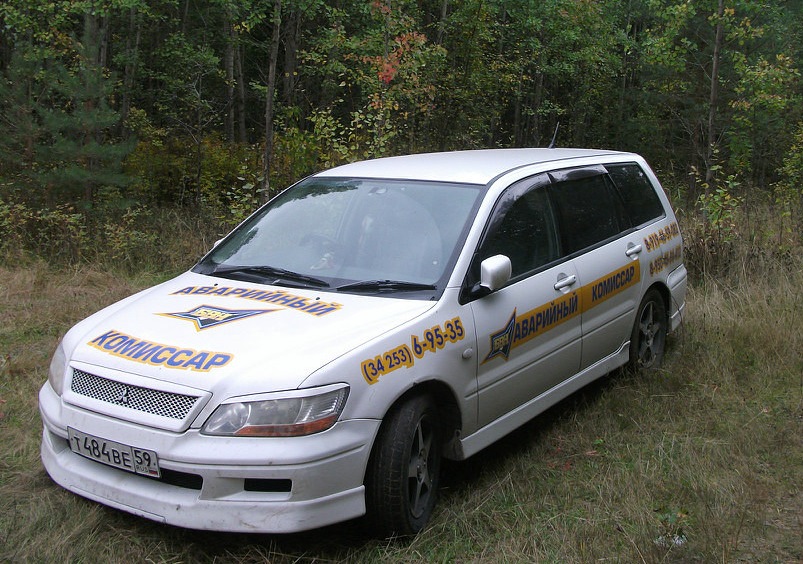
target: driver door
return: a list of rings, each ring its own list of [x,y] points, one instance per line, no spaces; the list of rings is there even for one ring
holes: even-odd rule
[[[475,323],[478,341],[478,424],[483,426],[543,393],[579,371],[581,356],[581,307],[577,274],[571,261],[559,262],[560,248],[546,188],[550,179],[544,174],[513,184],[499,199],[474,260],[469,276],[469,283],[479,279],[479,264],[486,258],[500,254],[510,257],[513,274],[508,285],[493,293],[470,302]]]

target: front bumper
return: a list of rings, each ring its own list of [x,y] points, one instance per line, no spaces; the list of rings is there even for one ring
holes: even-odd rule
[[[306,437],[284,438],[212,437],[200,435],[197,430],[175,433],[153,429],[89,412],[64,403],[46,383],[40,392],[40,409],[44,425],[41,454],[45,469],[56,483],[79,495],[122,510],[160,522],[195,529],[240,532],[281,533],[308,530],[363,515],[365,511],[363,479],[372,444],[381,422],[374,420],[353,420],[340,422],[328,431]],[[72,452],[67,441],[67,426],[107,439],[157,451],[164,479],[159,480],[131,473],[90,460]]]

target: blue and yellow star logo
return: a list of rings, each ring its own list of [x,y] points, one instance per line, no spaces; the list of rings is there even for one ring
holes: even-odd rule
[[[192,321],[195,325],[197,331],[199,331],[226,323],[274,311],[276,309],[240,310],[230,310],[214,306],[202,305],[186,312],[164,313],[158,315],[160,315]]]
[[[502,356],[506,361],[509,357],[509,355],[514,339],[514,332],[516,321],[516,309],[514,309],[512,315],[504,328],[498,332],[490,335],[490,351],[483,362],[486,362],[498,356]]]

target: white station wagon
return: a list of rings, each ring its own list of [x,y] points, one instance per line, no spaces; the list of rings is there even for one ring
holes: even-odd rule
[[[278,533],[309,529],[365,515],[378,535],[410,535],[425,527],[435,505],[442,458],[465,460],[589,382],[623,365],[646,370],[661,363],[667,334],[681,322],[687,278],[678,223],[654,174],[638,154],[567,149],[510,149],[414,155],[354,163],[315,174],[278,195],[222,240],[190,272],[103,309],[70,329],[57,348],[38,400],[44,425],[41,457],[53,481],[80,495],[152,520],[197,529]]]

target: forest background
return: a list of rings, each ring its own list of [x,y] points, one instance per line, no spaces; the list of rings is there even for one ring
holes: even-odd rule
[[[0,373],[0,561],[304,562],[533,561],[566,562],[799,562],[803,560],[803,300],[803,1],[794,0],[4,0],[0,1]],[[366,539],[352,523],[286,537],[199,532],[167,527],[77,497],[54,485],[40,465],[37,395],[58,340],[70,326],[103,306],[187,269],[218,239],[269,197],[313,171],[358,159],[423,151],[548,146],[559,123],[557,145],[637,151],[649,159],[679,215],[690,282],[682,328],[670,343],[664,369],[649,377],[619,373],[603,378],[469,460],[448,467],[432,524],[412,541]]]
[[[234,0],[6,0],[0,9],[0,247],[6,255],[31,254],[60,262],[111,260],[116,264],[170,268],[181,257],[153,251],[178,223],[196,233],[204,248],[278,191],[316,170],[359,159],[415,152],[479,148],[547,146],[559,123],[557,145],[637,151],[652,162],[679,212],[703,218],[705,245],[734,237],[733,216],[746,204],[760,202],[785,219],[771,243],[775,249],[798,228],[803,178],[803,110],[800,65],[803,58],[803,3],[798,0]]]

